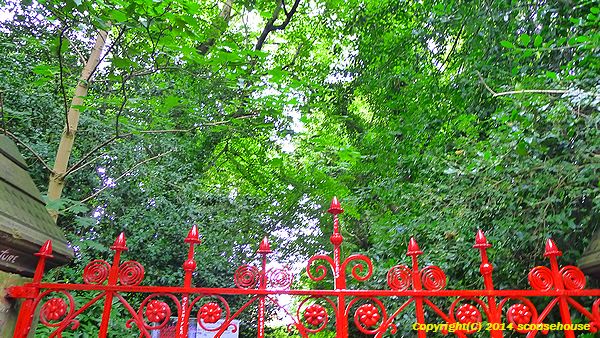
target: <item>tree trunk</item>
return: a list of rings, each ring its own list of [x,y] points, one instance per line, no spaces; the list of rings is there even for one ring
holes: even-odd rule
[[[89,86],[94,72],[99,64],[102,51],[105,46],[108,33],[107,31],[99,31],[94,46],[84,67],[74,93],[70,107],[67,114],[67,119],[58,148],[55,160],[54,167],[49,179],[48,194],[48,199],[51,201],[60,199],[65,181],[64,177],[68,167],[69,160],[72,150],[79,119],[80,113],[79,107],[82,106],[84,97],[87,96]],[[56,222],[58,216],[58,212],[52,209],[50,213]]]

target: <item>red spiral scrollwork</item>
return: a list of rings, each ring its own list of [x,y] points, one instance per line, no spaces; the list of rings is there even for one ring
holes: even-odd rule
[[[388,271],[387,276],[387,282],[389,287],[393,290],[397,290],[401,291],[406,290],[410,287],[412,278],[412,270],[408,266],[404,265],[398,265],[393,267]]]
[[[354,279],[358,281],[364,281],[368,280],[371,276],[373,271],[373,266],[371,260],[367,256],[363,255],[356,254],[350,256],[343,261],[341,266],[341,270],[345,271],[348,264],[353,263],[351,274]]]
[[[537,290],[544,291],[548,291],[554,287],[554,282],[551,271],[549,268],[542,266],[536,266],[529,272],[528,277],[529,283],[531,287]]]
[[[145,314],[149,321],[153,323],[160,323],[166,318],[170,317],[171,311],[169,307],[165,302],[157,300],[152,300],[147,304]]]
[[[204,323],[215,324],[221,317],[222,311],[219,305],[215,302],[211,302],[203,305],[200,309],[197,317],[202,319]]]
[[[480,310],[472,304],[463,304],[457,309],[456,314],[456,318],[459,323],[464,324],[473,324],[482,322],[482,316]],[[468,333],[472,333],[478,330],[475,326],[471,329],[464,332]]]
[[[144,268],[139,262],[135,261],[126,261],[120,265],[119,269],[119,280],[122,285],[139,285],[144,277]]]
[[[436,291],[443,289],[446,285],[446,276],[442,269],[437,266],[428,266],[424,268],[420,272],[423,285],[424,289]]]
[[[376,325],[379,321],[381,317],[378,308],[371,304],[362,304],[357,310],[355,314],[359,322],[366,327],[372,327]]]
[[[48,325],[49,321],[58,321],[64,318],[67,312],[67,305],[64,299],[56,297],[50,299],[44,303],[41,309],[40,318],[43,324]]]
[[[586,284],[586,279],[584,273],[580,269],[575,266],[565,266],[559,270],[563,278],[563,281],[565,288],[571,290],[584,289]]]
[[[324,255],[315,255],[309,259],[307,264],[306,269],[307,274],[311,280],[315,281],[319,281],[324,279],[327,275],[327,267],[322,264],[315,264],[314,271],[314,275],[311,268],[315,262],[319,261],[323,261],[327,262],[330,268],[333,269],[334,263],[332,258],[328,256]]]
[[[306,322],[311,326],[318,327],[326,325],[328,319],[328,315],[326,309],[322,305],[318,304],[312,304],[306,308],[303,315]]]
[[[250,289],[255,288],[258,283],[260,276],[260,271],[256,267],[248,265],[242,265],[235,271],[234,278],[235,285],[239,288],[244,289]]]
[[[281,269],[273,269],[269,271],[268,282],[269,287],[275,289],[286,289],[290,287],[293,281],[293,276],[287,268],[283,268]]]
[[[83,276],[84,283],[89,284],[96,284],[98,285],[104,283],[107,279],[109,274],[110,268],[109,263],[103,260],[94,260],[87,264],[84,269]]]

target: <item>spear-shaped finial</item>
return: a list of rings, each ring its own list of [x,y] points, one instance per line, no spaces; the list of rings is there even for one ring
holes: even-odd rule
[[[558,256],[562,256],[562,253],[558,248],[555,243],[552,239],[548,239],[546,243],[545,248],[544,257],[549,257],[554,256],[554,257]]]
[[[339,202],[337,197],[334,196],[330,205],[330,208],[328,209],[328,213],[330,213],[334,215],[337,215],[343,213],[344,211],[341,207],[340,202]]]
[[[202,242],[201,241],[199,237],[198,229],[197,225],[193,225],[193,226],[188,233],[187,237],[185,238],[184,242],[190,244],[199,244]]]
[[[126,246],[126,239],[124,233],[125,232],[121,232],[113,244],[110,248],[111,249],[117,251],[127,251],[128,249]]]
[[[52,244],[51,240],[47,240],[42,246],[38,252],[34,254],[35,256],[42,257],[48,257],[53,258],[52,252],[53,252],[52,248]]]
[[[407,256],[417,256],[422,254],[423,253],[420,249],[414,237],[411,237],[409,241],[409,242],[407,250]]]
[[[485,249],[488,248],[492,246],[490,243],[488,243],[486,238],[482,230],[480,229],[478,229],[475,239],[475,246],[474,244],[473,248],[481,249]]]
[[[265,236],[261,242],[259,246],[259,248],[257,252],[261,254],[268,254],[272,252],[267,236]]]

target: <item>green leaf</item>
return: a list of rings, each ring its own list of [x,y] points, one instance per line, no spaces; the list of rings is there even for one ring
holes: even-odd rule
[[[534,46],[536,47],[540,47],[542,45],[543,41],[542,37],[538,35],[537,35],[534,40]]]
[[[114,21],[119,22],[123,22],[127,21],[127,15],[124,13],[117,10],[111,10],[110,13],[110,15],[113,20]]]
[[[67,199],[60,199],[56,200],[47,200],[46,203],[46,209],[51,210],[57,211],[63,209],[67,201],[65,200]]]
[[[169,96],[165,98],[163,102],[163,109],[166,111],[178,105],[179,103],[181,98],[174,96]]]
[[[85,247],[101,252],[109,250],[103,245],[102,244],[92,240],[87,240],[80,243],[85,246],[87,246]]]
[[[525,34],[521,34],[519,37],[519,42],[522,46],[527,47],[529,44],[531,40],[531,37],[529,35]]]
[[[89,211],[89,208],[85,205],[83,203],[77,202],[76,203],[72,205],[68,208],[70,212],[74,213],[75,214],[83,213]]]
[[[58,69],[56,66],[44,65],[37,65],[31,70],[36,74],[44,76],[52,76],[60,71]]]
[[[594,14],[600,14],[600,8],[596,7],[592,7],[591,9],[590,7],[590,12]]]
[[[514,49],[515,48],[514,44],[506,40],[502,40],[500,43],[503,47],[511,49]]]
[[[97,224],[97,220],[94,218],[90,217],[86,217],[76,216],[75,219],[75,223],[81,228],[90,228]]]
[[[545,76],[546,74],[546,77],[556,80],[558,79],[558,77],[556,73],[551,71],[546,71]]]
[[[519,155],[524,156],[528,154],[527,147],[526,143],[522,141],[520,142],[519,142],[516,148],[516,153]]]
[[[127,68],[131,65],[131,61],[127,59],[118,57],[114,57],[111,59],[111,63],[116,67],[118,68],[125,69]]]
[[[283,160],[280,158],[274,158],[270,160],[271,165],[275,166],[276,167],[281,167],[283,164]]]

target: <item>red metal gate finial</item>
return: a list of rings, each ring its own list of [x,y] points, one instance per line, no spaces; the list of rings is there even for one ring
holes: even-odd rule
[[[555,243],[552,239],[547,239],[547,241],[545,247],[544,257],[548,257],[552,256],[556,257],[558,256],[562,256],[562,251],[560,251]]]
[[[52,246],[52,242],[51,240],[47,240],[42,246],[38,252],[33,255],[40,257],[44,257],[53,258],[52,251],[53,253]]]
[[[343,213],[344,211],[341,207],[340,202],[339,202],[337,197],[334,196],[330,205],[330,208],[328,209],[328,213],[330,213],[334,215],[337,215]]]
[[[193,226],[189,231],[187,236],[184,242],[190,244],[199,244],[202,242],[201,241],[199,237],[198,229],[197,225],[193,225]]]
[[[126,245],[126,238],[123,231],[122,231],[116,239],[114,243],[110,248],[111,249],[117,251],[127,251],[128,249]]]
[[[481,249],[484,249],[488,248],[492,246],[490,243],[488,243],[487,239],[484,234],[484,232],[480,229],[478,229],[475,239],[475,246],[474,244],[473,248]]]
[[[417,256],[423,254],[423,253],[420,249],[414,237],[411,237],[407,248],[407,256],[413,256],[411,257]]]
[[[272,253],[269,242],[268,243],[268,238],[265,236],[261,242],[258,249],[257,253],[263,254],[267,254]]]

